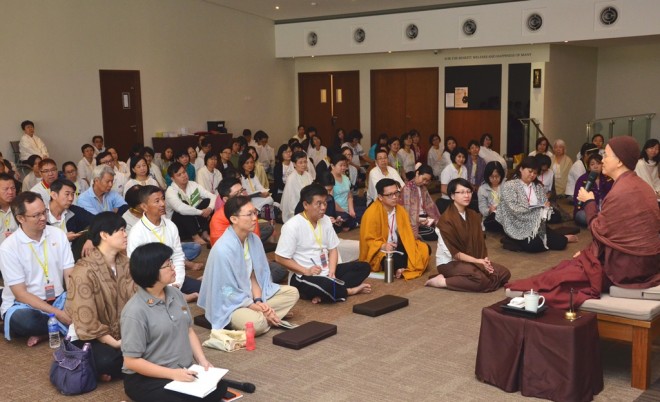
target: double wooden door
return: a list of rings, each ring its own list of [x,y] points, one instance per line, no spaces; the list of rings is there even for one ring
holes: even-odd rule
[[[359,75],[359,71],[344,71],[340,72],[299,73],[298,78],[300,123],[306,127],[312,126],[316,128],[323,145],[327,147],[331,146],[334,140],[336,129],[343,128],[346,134],[354,129],[360,129]]]
[[[371,70],[371,143],[376,142],[379,135],[384,132],[390,137],[399,136],[405,132],[415,129],[420,132],[424,146],[428,148],[428,138],[433,134],[438,132],[438,68],[419,68],[415,69],[403,69]]]

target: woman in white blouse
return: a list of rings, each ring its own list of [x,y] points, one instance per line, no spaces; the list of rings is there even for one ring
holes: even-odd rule
[[[427,162],[429,166],[433,169],[433,173],[434,177],[439,178],[443,169],[447,165],[442,157],[444,149],[441,145],[441,140],[438,134],[433,134],[429,139],[431,146],[427,155]]]
[[[411,179],[414,175],[415,169],[415,155],[412,149],[412,137],[410,133],[405,133],[401,136],[400,141],[403,147],[397,152],[403,163],[403,170],[407,180]]]
[[[212,152],[210,152],[204,155],[205,162],[205,166],[197,171],[197,182],[200,186],[208,191],[217,195],[218,194],[217,189],[218,184],[222,181],[222,175],[216,167],[218,162],[218,155]]]
[[[255,161],[253,157],[250,153],[246,152],[239,157],[239,169],[241,176],[241,181],[242,185],[247,191],[255,208],[261,212],[265,205],[272,207],[274,201],[269,192],[268,189],[264,188],[257,178],[255,176]]]
[[[149,168],[146,161],[145,157],[132,157],[130,163],[130,178],[124,186],[123,188],[124,190],[122,195],[125,196],[128,190],[135,185],[139,185],[143,186],[150,185],[159,186],[157,182],[149,175]]]
[[[660,180],[658,168],[658,164],[660,161],[660,142],[656,139],[650,139],[645,144],[641,152],[641,157],[637,163],[635,170],[636,174],[652,187],[659,199],[660,199]]]
[[[443,213],[448,206],[452,203],[447,191],[447,187],[449,182],[454,179],[459,178],[467,179],[467,169],[464,165],[467,160],[468,151],[462,147],[456,147],[451,153],[451,164],[446,167],[443,171],[440,179],[441,185],[442,197],[437,200],[436,204],[440,212]]]

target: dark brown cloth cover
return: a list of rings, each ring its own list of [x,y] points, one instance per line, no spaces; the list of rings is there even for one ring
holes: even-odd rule
[[[452,257],[461,252],[477,259],[481,259],[488,256],[485,242],[481,225],[482,219],[480,214],[470,209],[466,209],[466,219],[462,218],[453,202],[443,214],[438,222],[438,228],[440,229],[443,240],[449,251]]]
[[[353,306],[353,312],[359,314],[375,317],[400,309],[409,305],[408,299],[402,297],[391,295],[385,295],[363,303],[357,304]]]
[[[600,347],[596,314],[581,312],[582,318],[572,322],[565,320],[563,310],[549,308],[543,316],[534,319],[508,315],[502,312],[501,305],[508,303],[510,299],[506,299],[483,309],[475,371],[476,377],[480,380],[498,387],[507,392],[520,391],[523,396],[537,397],[558,401],[591,401],[603,388],[603,376],[600,355]]]
[[[336,325],[324,323],[316,321],[311,321],[298,327],[273,336],[273,344],[297,350],[336,334],[337,332],[337,327]]]

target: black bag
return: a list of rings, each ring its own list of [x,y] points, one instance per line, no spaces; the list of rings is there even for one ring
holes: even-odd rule
[[[62,340],[60,347],[53,353],[54,359],[50,371],[50,382],[57,388],[59,392],[65,395],[76,395],[86,393],[96,389],[97,385],[97,376],[91,346],[81,349],[74,345],[67,338]]]

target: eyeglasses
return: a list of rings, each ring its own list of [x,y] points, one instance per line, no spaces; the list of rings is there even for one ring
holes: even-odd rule
[[[49,211],[49,209],[45,209],[43,212],[32,214],[34,215],[22,215],[25,216],[27,218],[39,219],[42,217],[47,218]]]
[[[237,214],[237,216],[257,217],[258,217],[259,211],[256,209],[255,209],[246,214]]]
[[[161,271],[163,269],[171,268],[174,268],[174,263],[172,259],[168,259],[170,260],[166,261],[164,265],[160,267]]]
[[[392,199],[397,197],[399,196],[401,192],[399,191],[395,191],[395,192],[387,194],[382,194],[383,197]]]
[[[102,161],[104,160],[100,161],[101,164],[111,165],[113,163],[113,159],[109,159],[111,160]]]
[[[51,169],[46,169],[39,171],[43,174],[53,173],[57,173],[59,171],[55,168]]]
[[[470,195],[474,192],[471,190],[465,190],[461,191],[458,191],[453,193],[453,194],[464,195]]]

